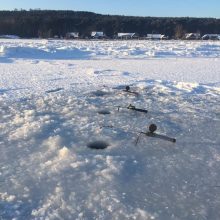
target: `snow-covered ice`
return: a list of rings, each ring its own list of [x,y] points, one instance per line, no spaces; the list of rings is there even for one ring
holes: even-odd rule
[[[220,42],[216,41],[194,41],[196,42],[188,41],[73,41],[66,41],[64,44],[63,41],[57,40],[5,40],[1,39],[0,45],[4,47],[4,54],[6,58],[21,58],[44,59],[58,59],[62,60],[69,59],[118,59],[141,59],[150,58],[185,57],[191,58],[200,57],[220,57]]]
[[[0,191],[0,219],[107,219],[182,219],[220,219],[220,175],[219,171],[220,157],[220,43],[208,41],[60,41],[35,40],[0,40]],[[151,123],[157,124],[159,133],[176,138],[178,142],[174,143],[141,135],[137,146],[135,142],[140,131],[146,132]],[[147,114],[122,108],[119,112],[117,106],[125,107],[131,104],[149,110]],[[138,92],[138,96],[123,91],[126,85],[130,85],[131,90]],[[101,150],[91,149],[91,145],[106,148]]]

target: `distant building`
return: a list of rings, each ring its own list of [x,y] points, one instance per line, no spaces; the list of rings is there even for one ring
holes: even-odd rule
[[[220,40],[220,34],[205,34],[202,38],[202,40]]]
[[[94,39],[102,39],[107,37],[105,35],[104,32],[98,32],[95,31],[91,32],[91,37]]]
[[[79,33],[77,32],[69,32],[66,34],[66,38],[69,39],[75,39],[79,38]]]
[[[120,39],[130,39],[137,38],[137,37],[136,33],[118,33],[117,38]]]
[[[159,34],[147,34],[147,35],[146,39],[153,40],[163,40],[168,39],[165,35]]]
[[[188,33],[185,35],[185,39],[190,40],[196,40],[200,39],[200,33]]]

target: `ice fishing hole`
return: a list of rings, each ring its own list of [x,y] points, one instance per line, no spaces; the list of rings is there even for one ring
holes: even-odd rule
[[[104,149],[108,147],[109,145],[107,142],[103,141],[94,141],[89,143],[88,142],[87,147],[91,149],[95,149],[99,150],[100,149]]]
[[[101,96],[99,97],[107,95],[108,93],[104,91],[98,90],[96,92],[95,90],[92,94],[96,96]]]
[[[111,114],[111,112],[107,110],[102,110],[98,111],[98,114],[107,115],[107,114]]]

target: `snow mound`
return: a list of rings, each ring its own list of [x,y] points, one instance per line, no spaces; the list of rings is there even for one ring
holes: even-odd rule
[[[14,58],[33,59],[58,59],[56,60],[63,59],[61,60],[70,59],[83,59],[87,58],[87,60],[90,56],[90,53],[86,51],[81,50],[77,48],[73,48],[68,50],[67,49],[53,48],[44,48],[24,47],[5,47],[2,53],[8,58]]]
[[[0,38],[7,39],[20,39],[20,37],[15,35],[0,35]]]
[[[0,55],[3,55],[4,53],[4,46],[2,44],[0,47]]]

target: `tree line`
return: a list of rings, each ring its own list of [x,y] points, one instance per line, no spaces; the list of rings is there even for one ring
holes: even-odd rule
[[[208,34],[220,34],[220,19],[212,18],[173,17],[144,17],[109,15],[103,15],[90,12],[62,11],[48,10],[16,10],[12,11],[0,11],[0,35],[16,35],[25,38],[34,38],[38,37],[45,38],[49,38],[54,36],[65,37],[66,33],[71,32],[79,32],[81,37],[84,38],[89,37],[92,31],[103,31],[108,37],[113,38],[118,32],[129,33],[137,33],[140,37],[144,37],[147,34],[163,34],[172,38],[180,39],[187,33],[200,33],[201,35]]]

